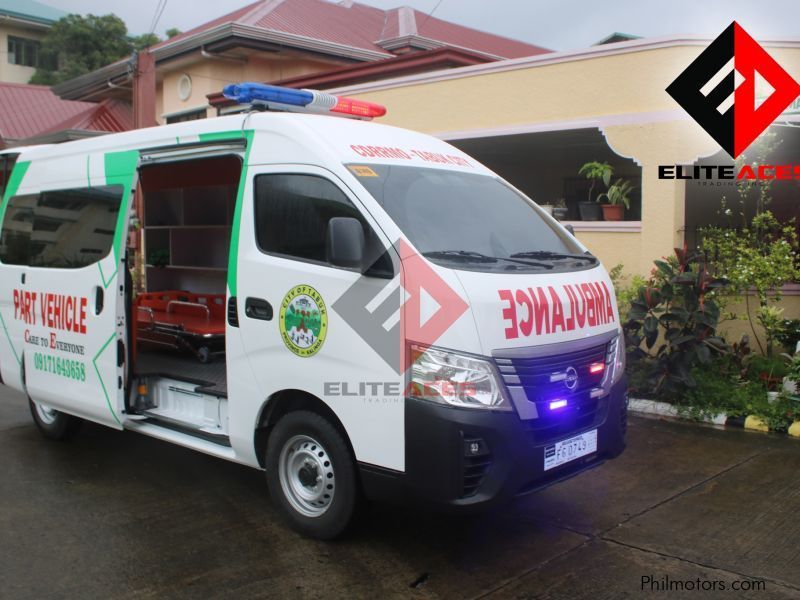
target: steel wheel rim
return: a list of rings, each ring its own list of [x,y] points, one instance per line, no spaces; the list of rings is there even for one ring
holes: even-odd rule
[[[52,408],[47,405],[39,403],[34,403],[37,414],[39,418],[44,424],[51,425],[55,422],[59,412]]]
[[[335,489],[335,476],[332,461],[326,449],[317,441],[306,435],[297,435],[290,438],[283,446],[279,460],[279,479],[283,494],[296,511],[307,517],[319,517],[328,510],[333,500]]]

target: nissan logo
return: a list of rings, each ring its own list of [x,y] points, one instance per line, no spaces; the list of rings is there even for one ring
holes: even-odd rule
[[[571,391],[575,390],[578,384],[578,375],[576,369],[571,366],[566,369],[565,374],[564,383],[565,387]]]

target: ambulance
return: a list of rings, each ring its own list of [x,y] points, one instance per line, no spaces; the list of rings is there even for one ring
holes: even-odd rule
[[[235,114],[52,145],[5,150],[0,156],[0,329],[0,376],[4,384],[27,395],[35,424],[48,438],[67,438],[85,421],[146,435],[265,471],[271,500],[291,526],[306,536],[329,540],[345,531],[362,499],[467,511],[489,507],[574,476],[620,454],[625,446],[627,400],[624,347],[612,284],[602,264],[565,228],[513,186],[458,149],[433,137],[369,121],[386,112],[380,105],[318,92],[246,83],[228,86],[224,93],[241,105]]]

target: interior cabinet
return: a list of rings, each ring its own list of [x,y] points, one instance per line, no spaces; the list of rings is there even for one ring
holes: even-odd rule
[[[151,291],[174,289],[183,289],[207,293],[224,293],[236,191],[236,185],[219,185],[151,191],[145,195],[143,232],[144,238],[144,256],[146,267],[146,290]]]

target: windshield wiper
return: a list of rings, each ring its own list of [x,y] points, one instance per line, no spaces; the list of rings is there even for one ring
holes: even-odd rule
[[[530,266],[552,269],[554,267],[549,264],[526,260],[516,260],[512,257],[495,257],[482,254],[477,252],[464,250],[443,250],[439,251],[431,251],[422,253],[423,257],[432,258],[457,259],[473,262],[494,263],[500,260]]]
[[[497,258],[481,254],[481,253],[463,250],[440,250],[436,251],[423,252],[422,256],[429,258],[461,259],[469,261],[480,262],[485,262],[492,263],[497,262]]]
[[[566,259],[585,260],[593,263],[597,262],[597,258],[589,254],[580,254],[560,253],[544,250],[520,252],[509,255],[513,258],[525,258],[548,259],[557,260]]]

